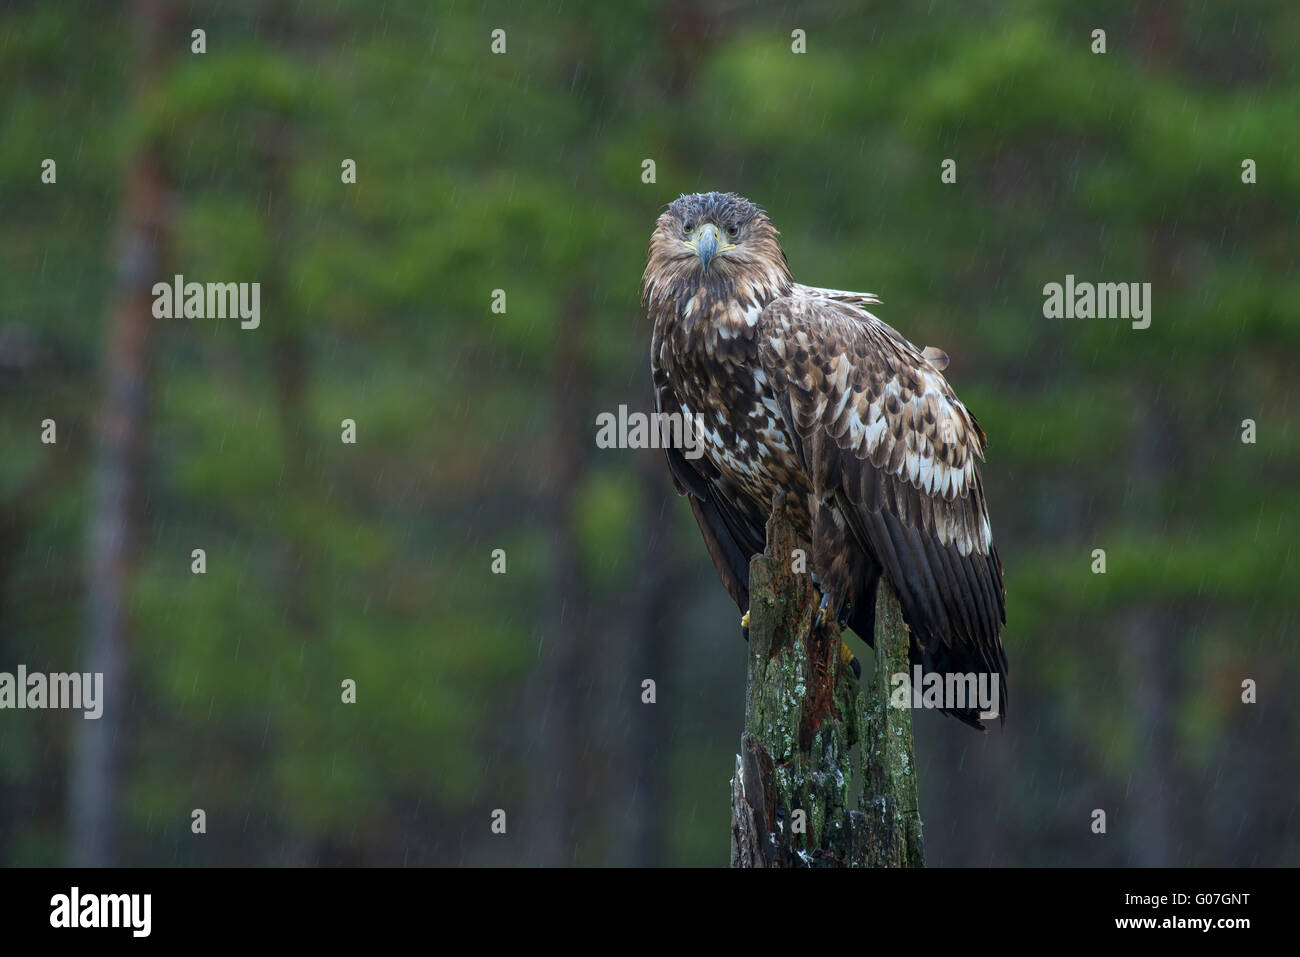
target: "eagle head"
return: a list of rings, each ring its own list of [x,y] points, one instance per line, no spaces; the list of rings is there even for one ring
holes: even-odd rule
[[[642,285],[643,301],[650,306],[692,295],[702,286],[757,301],[785,293],[792,281],[777,231],[764,211],[754,203],[734,193],[707,192],[680,196],[662,212],[652,233]]]

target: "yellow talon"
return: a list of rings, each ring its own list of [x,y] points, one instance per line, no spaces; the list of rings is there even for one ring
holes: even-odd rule
[[[747,610],[741,619],[741,628],[750,628],[750,612]]]
[[[862,670],[861,666],[853,652],[846,643],[841,642],[840,657],[841,663],[849,666],[853,672],[855,677],[860,679]]]

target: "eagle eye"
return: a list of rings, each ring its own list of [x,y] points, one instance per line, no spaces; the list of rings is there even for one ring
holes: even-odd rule
[[[686,233],[691,233],[694,229],[694,223],[689,221],[684,224],[684,229]]]
[[[738,236],[739,228],[738,224],[732,223],[727,227],[726,232],[729,237],[734,237]]]

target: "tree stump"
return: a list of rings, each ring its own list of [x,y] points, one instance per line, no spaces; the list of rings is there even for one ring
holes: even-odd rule
[[[836,624],[815,630],[818,596],[807,571],[795,571],[797,542],[783,496],[778,496],[766,528],[766,551],[752,559],[750,569],[750,624],[744,733],[732,783],[732,867],[924,866],[922,828],[917,799],[911,711],[889,707],[892,674],[909,672],[908,633],[891,587],[882,579],[876,597],[875,666],[858,681],[840,655],[841,634]]]

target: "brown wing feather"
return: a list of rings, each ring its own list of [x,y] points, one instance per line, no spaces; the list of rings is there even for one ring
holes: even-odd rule
[[[679,449],[668,447],[665,451],[677,490],[688,497],[693,514],[699,526],[711,559],[726,589],[742,612],[749,609],[748,576],[751,557],[764,549],[765,529],[740,512],[726,495],[722,494],[716,483],[717,472],[707,458],[688,460]],[[666,384],[660,383],[656,389],[656,411],[678,410],[681,406]]]
[[[770,302],[756,324],[760,361],[788,427],[795,435],[798,454],[820,500],[835,500],[859,544],[875,557],[896,589],[921,655],[934,670],[1006,672],[1006,659],[999,636],[1005,620],[1005,593],[977,464],[983,460],[985,437],[975,419],[958,399],[934,363],[893,329],[862,309],[817,295],[798,294]]]

